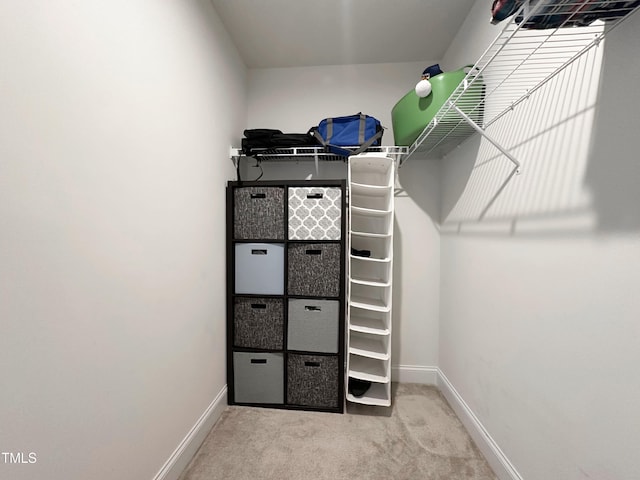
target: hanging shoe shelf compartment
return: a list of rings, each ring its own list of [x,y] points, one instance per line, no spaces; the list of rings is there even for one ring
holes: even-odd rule
[[[348,402],[377,406],[391,406],[391,358],[394,198],[395,162],[393,158],[373,153],[367,153],[350,157],[348,163],[348,189],[350,196],[348,208],[348,241],[347,362],[347,398]]]

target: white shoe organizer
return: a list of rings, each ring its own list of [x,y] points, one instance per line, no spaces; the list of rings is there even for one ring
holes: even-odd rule
[[[349,198],[349,212],[348,313],[347,400],[356,403],[379,406],[391,406],[391,349],[394,200],[394,159],[378,154],[366,153],[349,158],[348,180]]]

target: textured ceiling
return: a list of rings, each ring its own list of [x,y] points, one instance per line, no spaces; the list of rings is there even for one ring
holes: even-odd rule
[[[389,63],[428,60],[438,60],[442,57],[475,1],[487,1],[488,20],[491,0],[211,0],[244,60],[248,68],[264,68],[327,65]]]

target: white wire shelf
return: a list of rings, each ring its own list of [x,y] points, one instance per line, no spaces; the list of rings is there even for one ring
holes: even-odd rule
[[[524,0],[519,11],[504,22],[505,26],[452,94],[401,159],[400,164],[416,154],[442,156],[461,143],[473,133],[478,132],[493,144],[519,168],[519,162],[500,146],[486,133],[486,129],[592,48],[596,47],[618,24],[640,9],[636,2],[596,2],[584,0]],[[607,12],[614,17],[605,21],[597,20],[587,26],[567,26],[574,24],[582,9],[589,8],[594,15],[603,12],[594,8],[611,8],[612,3],[617,3],[618,10]],[[549,16],[551,12],[565,12],[556,18],[560,24],[557,28],[541,29],[531,28],[540,17]]]
[[[231,158],[235,163],[240,157],[247,156],[254,158],[260,161],[307,161],[311,160],[330,161],[338,161],[342,162],[346,161],[348,157],[335,154],[326,150],[324,146],[311,146],[307,147],[297,147],[270,149],[257,149],[250,155],[245,155],[241,148],[231,148]],[[399,161],[402,156],[407,154],[409,147],[403,146],[379,146],[366,148],[366,153],[380,153],[393,159]],[[344,147],[353,150],[357,149],[358,146]]]

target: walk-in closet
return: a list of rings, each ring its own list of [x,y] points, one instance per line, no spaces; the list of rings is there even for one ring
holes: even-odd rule
[[[640,0],[397,0],[212,0],[97,2],[0,1],[0,365],[4,374],[0,402],[0,479],[47,480],[384,479],[451,478],[471,480],[640,479],[637,365],[640,361],[640,268],[640,163],[637,158],[640,61]]]

